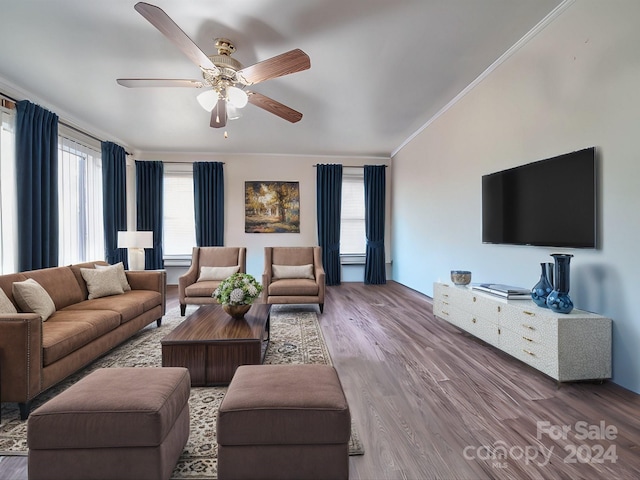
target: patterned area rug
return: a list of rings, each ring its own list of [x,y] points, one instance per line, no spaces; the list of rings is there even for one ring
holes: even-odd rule
[[[264,364],[332,364],[315,312],[299,306],[273,306],[271,317],[271,337]],[[189,440],[172,476],[173,480],[217,479],[217,448],[215,428],[218,408],[226,392],[227,387],[193,387],[189,402],[191,423]],[[184,319],[177,310],[169,311],[158,329],[154,323],[142,330],[128,341],[34,400],[32,409],[36,408],[97,368],[133,366],[161,366],[161,339]],[[26,439],[27,423],[20,420],[17,404],[5,402],[2,406],[2,420],[0,424],[0,455],[25,455],[27,451]],[[362,455],[364,450],[357,432],[352,424],[351,440],[349,446],[349,455]],[[187,316],[198,307],[188,306]]]

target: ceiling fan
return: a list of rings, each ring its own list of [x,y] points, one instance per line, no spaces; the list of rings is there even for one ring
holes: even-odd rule
[[[305,70],[310,68],[310,58],[301,49],[295,49],[244,68],[231,54],[236,50],[232,42],[224,38],[215,38],[215,45],[219,54],[207,56],[161,8],[144,2],[139,2],[133,7],[137,11],[171,41],[194,63],[202,70],[203,81],[186,79],[126,78],[117,79],[117,83],[126,87],[186,87],[195,88],[212,87],[198,96],[198,101],[203,107],[211,112],[210,126],[216,128],[224,127],[229,119],[237,118],[236,109],[244,107],[248,102],[293,123],[298,122],[303,114],[275,100],[256,92],[245,90],[245,87],[274,78]]]

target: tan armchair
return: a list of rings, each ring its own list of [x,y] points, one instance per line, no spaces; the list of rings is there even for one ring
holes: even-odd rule
[[[320,313],[323,312],[325,289],[325,273],[322,265],[321,246],[313,247],[265,247],[265,267],[263,275],[263,302],[273,304],[319,304]]]
[[[237,272],[246,273],[246,247],[194,247],[192,253],[192,259],[190,269],[179,278],[179,297],[181,316],[185,316],[186,304],[192,304],[200,305],[218,303],[211,295],[223,279]]]

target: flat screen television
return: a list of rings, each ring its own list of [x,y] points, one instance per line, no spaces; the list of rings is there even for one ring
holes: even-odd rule
[[[597,177],[595,147],[585,149],[482,176],[482,243],[579,248],[597,248]]]

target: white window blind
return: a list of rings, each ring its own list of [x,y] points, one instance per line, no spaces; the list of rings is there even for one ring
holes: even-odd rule
[[[15,272],[17,267],[17,221],[15,163],[15,137],[14,126],[16,109],[10,110],[0,107],[0,273],[4,274]]]
[[[342,190],[341,219],[340,250],[341,255],[364,255],[366,251],[365,215],[364,194],[364,171],[361,169],[350,169],[345,167],[343,171]]]
[[[58,144],[59,233],[59,265],[64,265],[102,259],[105,257],[104,242],[101,151],[94,147],[86,145],[75,139],[59,135]]]
[[[191,255],[192,249],[196,244],[193,183],[192,165],[166,164],[164,170],[164,184],[163,253],[164,257]]]

